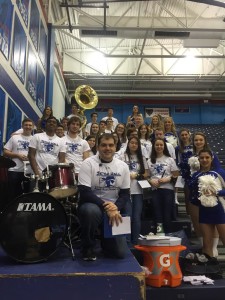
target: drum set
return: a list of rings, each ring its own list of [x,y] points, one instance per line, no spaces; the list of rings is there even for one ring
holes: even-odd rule
[[[64,245],[71,250],[72,259],[75,258],[72,241],[79,238],[79,221],[76,213],[78,204],[77,186],[75,176],[73,164],[60,164],[50,165],[43,171],[42,179],[26,173],[27,169],[27,165],[25,165],[24,172],[24,176],[30,179],[31,191],[21,195],[12,201],[2,210],[0,218],[0,242],[5,252],[12,258],[17,261],[24,263],[33,263],[45,261],[56,252],[60,245]],[[12,187],[9,182],[9,188],[14,188]]]

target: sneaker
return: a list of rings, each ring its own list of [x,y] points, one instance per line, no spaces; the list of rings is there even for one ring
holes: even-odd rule
[[[94,261],[96,260],[96,256],[92,248],[86,248],[88,249],[84,249],[82,252],[82,257],[84,261]]]

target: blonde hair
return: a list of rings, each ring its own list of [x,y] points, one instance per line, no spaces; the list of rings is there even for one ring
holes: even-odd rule
[[[172,118],[173,117],[165,117],[163,121],[164,132],[166,133],[167,132],[165,126],[165,122],[168,120],[172,121],[171,122],[171,131],[169,132],[172,132],[175,136],[176,134],[176,129],[175,124]]]

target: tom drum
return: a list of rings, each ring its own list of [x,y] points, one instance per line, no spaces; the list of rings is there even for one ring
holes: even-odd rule
[[[49,190],[49,194],[56,198],[57,199],[65,198],[74,195],[77,191],[76,181],[75,178],[73,170],[73,164],[66,164],[60,163],[58,164],[49,166],[49,176],[48,180]]]

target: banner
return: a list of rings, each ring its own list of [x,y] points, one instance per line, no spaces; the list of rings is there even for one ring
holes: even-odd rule
[[[188,106],[175,106],[174,111],[176,113],[190,113],[190,107]]]
[[[162,115],[160,116],[165,117],[170,116],[170,112],[169,108],[158,108],[146,107],[145,110],[145,118],[152,118],[153,115]]]
[[[38,8],[36,2],[37,1],[32,1],[31,4],[31,15],[32,17],[30,19],[30,36],[36,50],[38,50],[39,31],[39,13]]]
[[[45,97],[44,99],[45,91],[45,77],[43,73],[39,64],[38,65],[38,72],[37,87],[37,94],[36,103],[40,111],[43,113],[43,112],[45,105]]]
[[[26,26],[27,28],[28,24],[28,20],[29,4],[30,0],[17,0],[16,2],[21,15],[23,19]]]
[[[0,88],[0,141],[1,149],[0,154],[2,154],[1,151],[2,153],[3,138],[4,126],[4,122],[5,106],[5,95],[4,91]]]
[[[37,94],[37,60],[33,50],[32,49],[31,45],[29,43],[28,47],[28,51],[27,68],[27,79],[26,88],[29,93],[34,100],[36,100]]]
[[[13,47],[12,52],[12,56],[11,65],[14,70],[21,81],[22,81],[23,84],[25,80],[25,68],[26,48],[27,40],[26,35],[17,15],[15,15],[14,30]]]
[[[46,63],[47,47],[47,35],[46,35],[44,27],[42,21],[40,24],[40,34],[39,51],[39,56],[41,61],[44,68],[45,70],[46,68]]]
[[[8,101],[8,107],[7,124],[7,128],[6,141],[8,141],[11,136],[12,133],[21,128],[22,117],[22,113],[21,111],[10,98]]]
[[[11,35],[12,21],[13,6],[11,2],[12,1],[4,0],[0,0],[0,49],[8,61],[9,56],[10,44]]]

